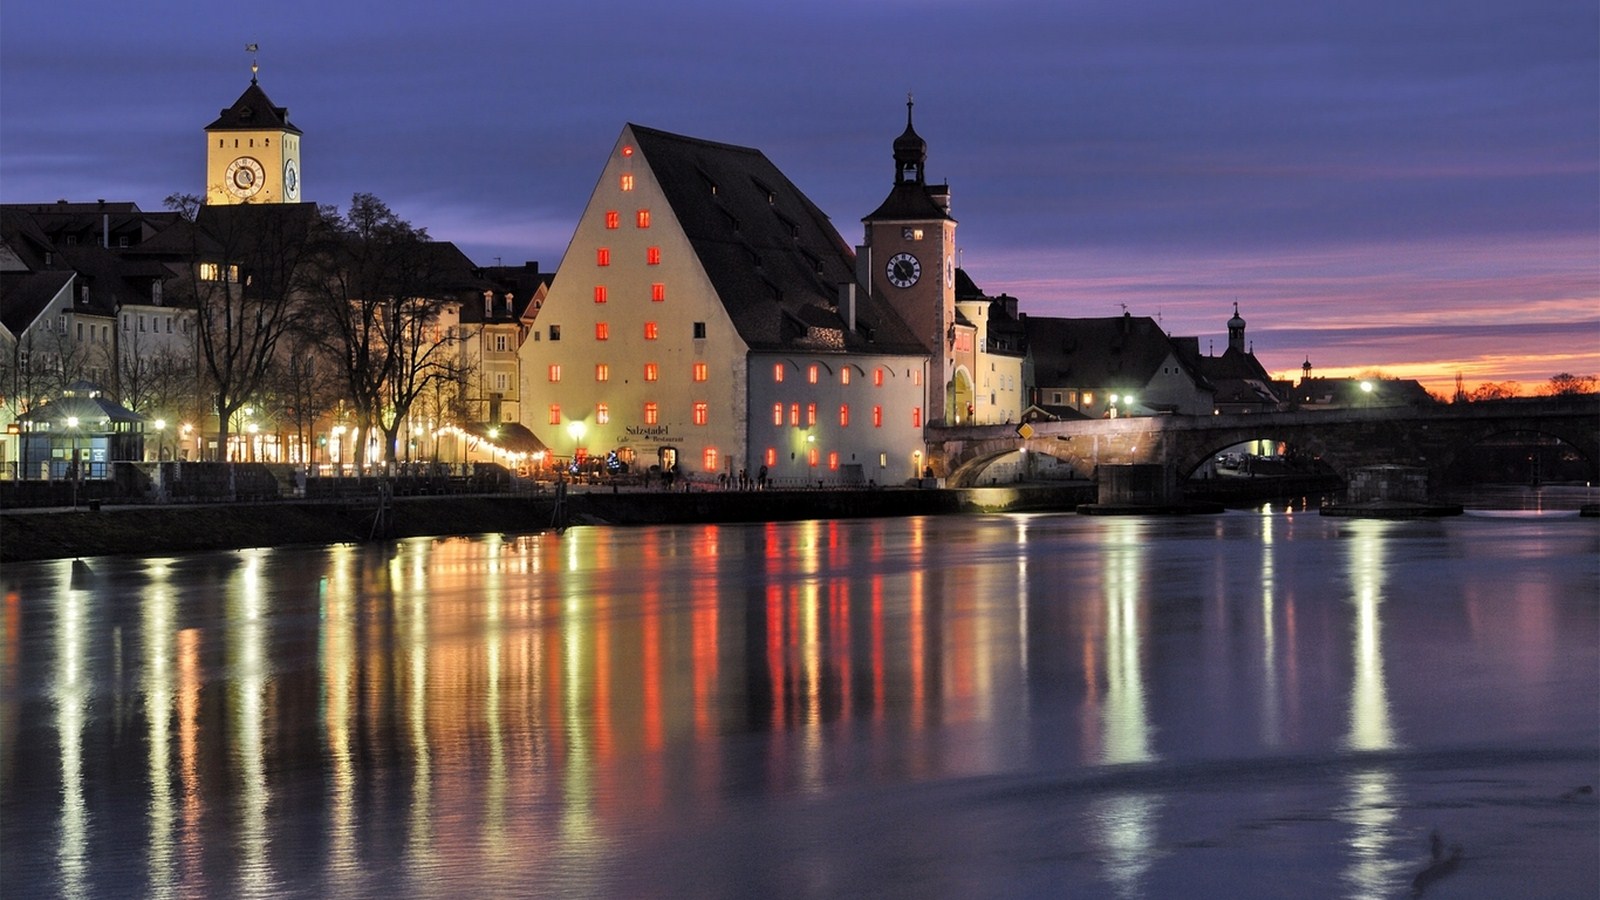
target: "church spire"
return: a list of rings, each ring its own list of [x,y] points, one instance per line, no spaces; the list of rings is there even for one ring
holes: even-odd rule
[[[913,112],[914,100],[912,94],[908,91],[906,104],[907,108],[907,123],[905,131],[894,141],[893,149],[896,166],[896,184],[914,183],[919,185],[925,183],[925,165],[927,154],[927,144],[915,131],[913,125]]]

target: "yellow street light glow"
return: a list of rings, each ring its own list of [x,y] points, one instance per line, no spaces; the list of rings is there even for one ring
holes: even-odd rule
[[[66,421],[67,426],[70,428],[76,428],[79,424],[79,418],[76,416],[69,416]]]

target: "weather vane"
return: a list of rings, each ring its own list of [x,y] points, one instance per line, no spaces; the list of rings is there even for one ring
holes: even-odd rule
[[[258,61],[256,57],[259,48],[257,43],[247,43],[245,47],[246,52],[252,54],[252,62],[251,66],[252,74],[252,83],[256,83],[259,69]]]

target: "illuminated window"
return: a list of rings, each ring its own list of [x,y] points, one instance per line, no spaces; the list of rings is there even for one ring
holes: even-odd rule
[[[808,382],[812,384],[817,384],[819,379],[819,366],[812,364],[808,369]]]
[[[651,298],[652,302],[664,302],[666,293],[664,283],[654,283],[651,287]]]
[[[201,263],[199,266],[199,280],[211,282],[220,281],[220,265],[213,263]]]
[[[1082,403],[1086,405],[1092,405],[1094,402],[1094,394],[1091,392],[1084,392]]]
[[[609,327],[607,322],[597,322],[595,326],[595,336],[596,340],[603,341],[608,340],[609,336]]]
[[[776,465],[777,459],[777,453],[776,448],[770,447],[766,451],[764,459],[765,465],[772,466]]]
[[[631,174],[622,174],[619,179],[619,184],[620,190],[626,192],[634,190],[634,176]]]
[[[910,372],[913,386],[920,386],[922,383],[922,374],[921,370],[913,370]]]
[[[776,363],[774,366],[774,382],[784,382],[784,363]]]
[[[798,403],[794,403],[790,405],[790,425],[794,427],[798,427],[800,423],[800,408]]]
[[[773,424],[776,426],[782,426],[783,422],[783,418],[784,408],[782,403],[775,403],[773,406]]]
[[[828,454],[828,468],[833,471],[837,471],[839,467],[839,454],[835,451]]]
[[[652,321],[644,323],[644,339],[652,341],[658,339],[658,327],[657,323]]]
[[[651,362],[644,365],[644,380],[647,382],[654,382],[658,380],[658,364]]]
[[[842,368],[840,374],[841,384],[848,385],[851,383],[851,369],[847,366]]]
[[[552,404],[549,408],[549,416],[548,421],[550,425],[559,425],[562,419],[561,414],[561,408],[559,404]]]
[[[817,407],[816,403],[811,403],[807,405],[807,426],[815,426],[817,419]]]
[[[849,408],[848,404],[843,404],[840,406],[839,417],[839,423],[841,427],[848,427],[849,423]]]
[[[709,403],[702,401],[694,402],[692,411],[693,421],[695,425],[703,426],[708,424],[709,416]]]
[[[604,403],[600,403],[596,405],[595,415],[597,424],[609,424],[609,405]]]
[[[608,299],[608,294],[607,287],[603,285],[596,285],[594,289],[594,302],[598,304],[606,303]]]
[[[888,453],[880,453],[880,457],[879,462],[880,468],[887,468],[888,464]]]
[[[624,145],[621,151],[621,155],[626,158],[632,156],[634,152],[634,148],[630,145]]]
[[[661,261],[661,252],[659,247],[647,247],[647,265],[659,265]]]
[[[717,471],[718,463],[718,455],[717,450],[713,447],[707,447],[703,452],[703,461],[704,471],[711,472]]]
[[[882,407],[878,405],[874,405],[872,415],[873,427],[877,428],[881,428],[882,424]]]
[[[596,258],[598,266],[609,266],[610,262],[610,255],[609,248],[605,247],[597,248]]]
[[[920,407],[914,407],[912,411],[913,427],[921,428],[921,411]]]
[[[650,211],[647,209],[641,209],[636,212],[636,228],[645,229],[650,227]]]
[[[658,404],[654,402],[646,402],[644,405],[644,417],[645,423],[651,425],[658,424],[659,416]]]
[[[595,380],[599,382],[604,382],[609,380],[609,364],[600,363],[595,365]]]
[[[620,215],[618,211],[614,210],[606,211],[605,218],[605,227],[609,230],[614,230],[620,227]]]
[[[708,363],[702,362],[697,362],[693,364],[693,380],[696,382],[704,382],[708,381],[709,371],[709,367]]]
[[[884,370],[881,366],[875,369],[874,376],[874,385],[878,387],[882,386],[884,382]]]
[[[561,364],[550,364],[548,367],[548,380],[553,383],[561,381]]]
[[[808,448],[808,465],[814,468],[818,466],[819,462],[820,451],[814,447]]]

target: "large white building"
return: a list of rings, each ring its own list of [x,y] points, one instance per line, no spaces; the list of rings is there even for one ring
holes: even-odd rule
[[[617,455],[637,471],[657,466],[702,478],[765,470],[774,483],[897,483],[916,476],[922,467],[927,351],[898,314],[858,279],[855,256],[824,215],[760,151],[627,125],[613,147],[534,325],[521,347],[523,422],[561,456]]]

